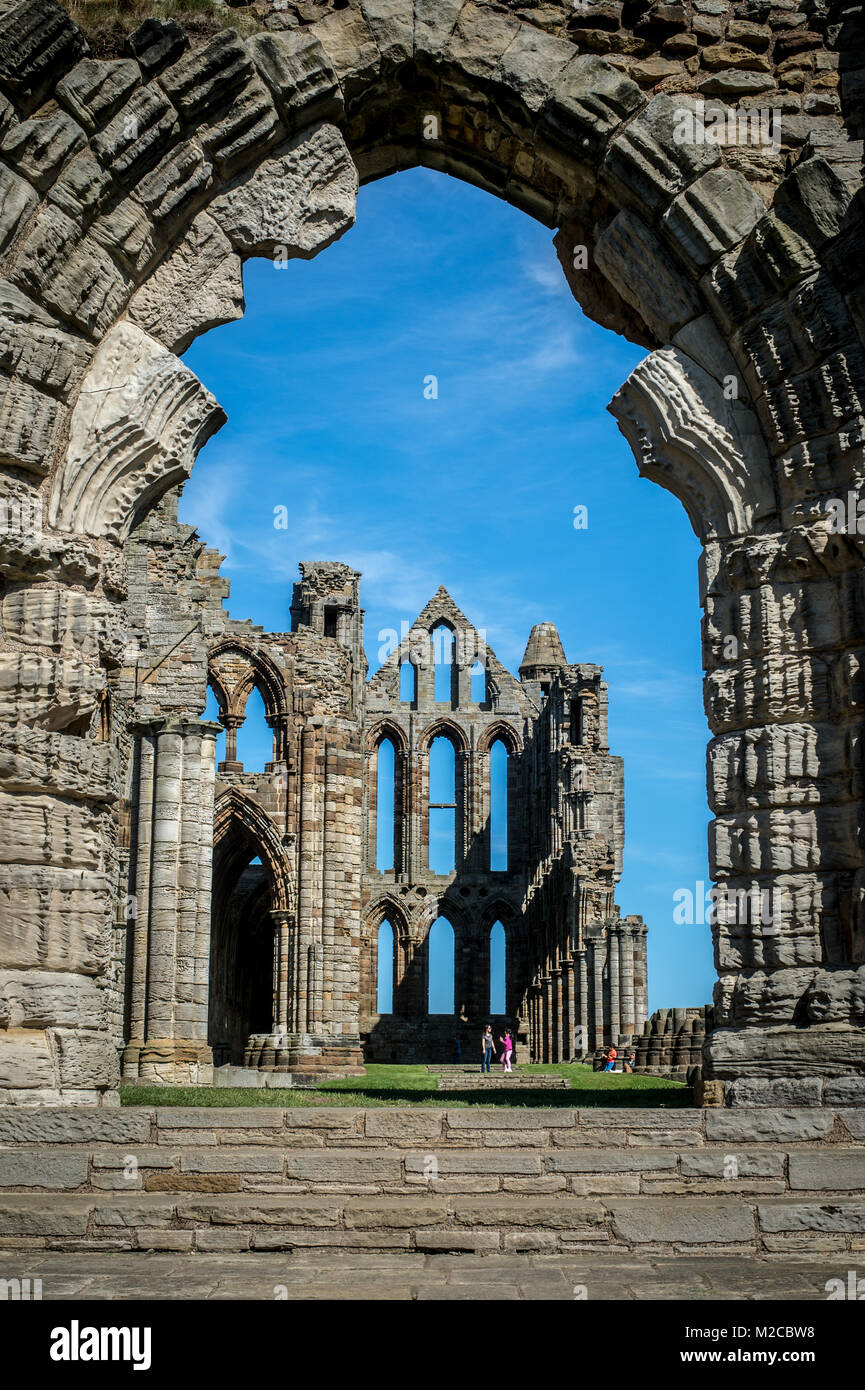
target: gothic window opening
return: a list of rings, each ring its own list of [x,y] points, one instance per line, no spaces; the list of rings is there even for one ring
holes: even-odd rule
[[[488,699],[487,690],[487,675],[485,665],[478,659],[471,669],[471,699],[474,704],[486,704]]]
[[[439,736],[432,741],[429,752],[429,829],[428,862],[430,871],[439,874],[448,874],[454,871],[456,862],[456,758],[454,746],[446,736]]]
[[[324,611],[324,636],[330,638],[336,639],[338,635],[338,608],[334,605],[326,605]]]
[[[493,924],[490,932],[489,955],[489,977],[490,987],[489,1010],[492,1015],[504,1015],[506,1011],[506,933],[502,923],[498,921]]]
[[[243,721],[237,731],[237,761],[243,764],[244,772],[264,772],[266,763],[273,761],[274,745],[273,731],[267,723],[264,700],[256,685],[251,691],[246,704]]]
[[[434,667],[434,698],[437,703],[447,704],[452,708],[455,704],[455,676],[456,670],[454,657],[455,647],[454,633],[448,626],[441,624],[431,632]]]
[[[503,740],[499,739],[493,743],[490,752],[490,870],[497,872],[508,871],[508,750]]]
[[[417,699],[417,672],[414,664],[409,658],[404,658],[400,664],[400,702],[415,704]]]
[[[394,870],[396,863],[395,838],[396,822],[395,799],[395,748],[391,738],[384,738],[378,745],[376,757],[376,868],[382,872]]]
[[[377,938],[377,1000],[376,1007],[378,1015],[393,1013],[395,935],[391,923],[385,918],[379,928]]]
[[[584,701],[580,698],[576,697],[571,700],[570,711],[570,741],[576,745],[582,745],[584,741]]]
[[[455,955],[453,926],[445,917],[439,917],[433,924],[428,937],[428,1014],[453,1014],[455,993]]]

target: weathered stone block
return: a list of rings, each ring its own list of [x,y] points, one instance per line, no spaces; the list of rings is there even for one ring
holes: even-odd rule
[[[182,354],[199,333],[242,316],[244,305],[241,262],[224,233],[208,213],[201,212],[176,247],[132,298],[128,316],[174,353]]]
[[[777,1152],[739,1152],[737,1148],[728,1151],[722,1150],[682,1153],[680,1161],[680,1170],[683,1177],[696,1178],[715,1178],[726,1179],[732,1184],[742,1179],[782,1178],[784,1171],[785,1154]]]
[[[147,1108],[121,1109],[47,1107],[33,1106],[21,1111],[10,1108],[0,1109],[0,1143],[81,1144],[95,1142],[126,1145],[147,1143],[156,1111]]]
[[[39,198],[31,186],[5,165],[0,164],[0,252],[5,251],[36,206]]]
[[[720,255],[745,237],[765,213],[764,203],[741,174],[729,169],[715,168],[704,174],[674,199],[662,220],[665,230],[678,249],[695,267],[704,268]]]
[[[340,1202],[301,1198],[293,1194],[288,1197],[227,1197],[218,1201],[194,1200],[178,1200],[176,1213],[180,1219],[197,1223],[208,1222],[216,1226],[232,1225],[251,1226],[261,1225],[320,1228],[334,1227],[339,1224],[342,1208]]]
[[[550,101],[540,113],[540,128],[545,138],[569,148],[584,148],[587,157],[596,156],[619,124],[639,108],[644,99],[639,87],[617,68],[597,56],[584,54],[573,59],[564,69],[556,81]]]
[[[443,1113],[439,1111],[390,1109],[384,1108],[366,1111],[364,1118],[364,1132],[369,1137],[379,1137],[398,1142],[412,1142],[421,1139],[440,1139],[442,1135]]]
[[[832,1127],[832,1114],[823,1110],[806,1110],[767,1108],[751,1111],[716,1109],[708,1110],[705,1115],[706,1137],[709,1142],[748,1142],[752,1141],[785,1142],[792,1140],[813,1140],[826,1138]]]
[[[443,51],[443,57],[457,68],[461,82],[465,83],[465,78],[486,79],[494,77],[502,57],[519,32],[519,22],[511,15],[489,10],[473,3],[466,3],[460,11],[456,25]]]
[[[111,176],[85,151],[66,166],[49,192],[50,201],[54,203],[73,220],[87,224],[96,216],[109,197],[112,186]]]
[[[189,40],[185,32],[175,20],[163,20],[149,18],[126,38],[126,47],[136,60],[143,73],[148,77],[153,76],[170,63],[174,63],[189,46]]]
[[[570,1232],[591,1231],[604,1226],[605,1214],[601,1205],[583,1202],[563,1196],[547,1201],[509,1198],[503,1196],[467,1201],[455,1199],[453,1203],[454,1218],[461,1226],[502,1227],[518,1226],[551,1230],[561,1230]]]
[[[845,1077],[827,1078],[824,1084],[823,1097],[823,1104],[828,1105],[865,1107],[865,1076],[851,1076]]]
[[[674,197],[696,178],[722,162],[718,145],[691,139],[679,139],[676,132],[683,128],[685,117],[694,110],[692,97],[661,95],[655,97],[612,142],[602,165],[601,182],[621,206],[659,215]]]
[[[253,71],[252,62],[245,46],[234,31],[228,30],[217,34],[183,56],[159,74],[158,81],[169,97],[173,105],[187,121],[193,121],[217,105],[228,104],[234,93],[248,81]]]
[[[163,153],[178,135],[179,127],[176,110],[160,89],[152,84],[135,90],[126,103],[102,131],[93,138],[91,147],[99,160],[118,182],[128,185],[135,182],[157,163]]]
[[[818,1078],[752,1078],[744,1077],[734,1082],[730,1088],[730,1103],[735,1106],[753,1107],[758,1106],[782,1107],[787,1106],[817,1106],[821,1104],[822,1081]]]
[[[130,59],[104,61],[84,58],[57,86],[56,95],[71,112],[75,119],[90,132],[94,132],[109,121],[142,79],[138,64]]]
[[[81,1030],[80,1026],[76,1029],[52,1028],[52,1038],[56,1052],[58,1072],[61,1086],[71,1088],[113,1088],[119,1084],[119,1059],[117,1042],[106,1032],[100,1033]]]
[[[363,15],[362,9],[351,7],[330,12],[316,21],[314,32],[329,59],[348,105],[357,93],[364,93],[371,87],[380,68],[381,55]]]
[[[276,1152],[266,1149],[248,1150],[231,1147],[212,1150],[186,1152],[181,1155],[181,1173],[276,1173],[281,1174],[283,1169],[283,1157],[281,1152]]]
[[[435,1159],[436,1173],[449,1174],[469,1173],[486,1174],[511,1174],[540,1175],[542,1171],[540,1154],[491,1153],[487,1150],[476,1152],[462,1152],[451,1150],[443,1150],[435,1154],[421,1153],[407,1153],[405,1157],[406,1173],[424,1174],[429,1171],[431,1158]]]
[[[136,189],[136,197],[144,206],[151,219],[161,228],[171,227],[183,221],[189,212],[202,200],[213,182],[213,166],[194,139],[172,149],[158,165],[140,181]]]
[[[55,312],[62,319],[68,319],[84,333],[96,337],[105,332],[117,316],[127,296],[127,281],[103,250],[88,237],[81,239],[75,223],[56,208],[41,208],[18,250],[16,267],[9,273],[15,284]]]
[[[651,1172],[661,1170],[675,1170],[677,1163],[676,1152],[650,1150],[643,1148],[639,1150],[623,1150],[608,1152],[598,1149],[584,1149],[572,1149],[547,1156],[544,1161],[546,1171],[556,1173],[612,1173]]]
[[[208,1252],[241,1251],[249,1249],[251,1237],[247,1233],[222,1230],[202,1230],[195,1233],[196,1250]]]
[[[611,1210],[614,1233],[621,1239],[636,1245],[652,1243],[687,1245],[697,1245],[755,1243],[755,1219],[752,1209],[738,1201],[666,1200],[642,1198],[629,1203],[612,1203]]]
[[[564,68],[576,56],[573,45],[529,24],[523,24],[502,56],[500,78],[509,89],[524,102],[529,111],[538,111],[551,95]]]
[[[36,474],[43,474],[49,470],[61,413],[55,401],[27,383],[0,376],[0,461]]]
[[[528,1130],[546,1129],[551,1130],[574,1129],[576,1111],[565,1109],[554,1113],[529,1110],[447,1110],[446,1115],[447,1130],[484,1130],[491,1129]]]
[[[0,11],[0,85],[20,100],[33,103],[89,49],[84,36],[61,6],[53,0],[24,0],[24,3],[6,3]]]
[[[87,1153],[38,1150],[11,1149],[0,1151],[0,1188],[20,1187],[59,1190],[73,1190],[86,1184],[88,1168]]]
[[[799,1232],[824,1232],[859,1233],[865,1231],[865,1201],[839,1200],[825,1203],[788,1201],[758,1203],[757,1211],[761,1230],[768,1233]]]
[[[249,179],[213,200],[208,211],[243,257],[254,255],[278,256],[281,260],[295,257],[308,258],[332,243],[353,223],[358,174],[343,140],[334,126],[322,125],[292,141],[280,155],[261,164]]]
[[[350,1229],[361,1229],[394,1228],[401,1229],[433,1226],[444,1222],[447,1216],[447,1203],[405,1201],[382,1203],[370,1203],[354,1200],[346,1205],[345,1216],[346,1227]]]
[[[258,77],[254,76],[243,90],[235,96],[228,114],[200,134],[201,143],[224,177],[244,167],[272,147],[283,137],[285,132],[268,89]]]
[[[833,1146],[811,1152],[792,1151],[789,1156],[789,1183],[792,1190],[825,1191],[865,1191],[865,1148],[845,1149]]]
[[[343,113],[342,95],[334,69],[320,41],[311,34],[291,31],[254,35],[248,41],[248,49],[257,68],[276,99],[277,105],[289,128],[294,128],[300,121],[329,120],[340,119]]]
[[[286,1156],[286,1174],[288,1178],[318,1183],[323,1182],[354,1182],[358,1183],[399,1182],[401,1178],[401,1161],[398,1156],[384,1154],[377,1150],[365,1153],[353,1152],[344,1154],[321,1152],[302,1154],[291,1152]]]
[[[414,0],[414,44],[416,56],[422,58],[439,58],[455,26],[463,5],[463,0]]]
[[[77,1236],[86,1234],[92,1198],[75,1200],[53,1197],[49,1204],[44,1196],[18,1195],[7,1194],[0,1201],[0,1236]]]
[[[699,314],[699,301],[687,280],[677,269],[661,243],[640,218],[630,212],[624,211],[619,213],[598,239],[594,249],[594,257],[598,266],[623,299],[637,308],[653,333],[666,343],[682,325]]]
[[[414,27],[412,9],[401,0],[361,0],[361,8],[368,27],[375,40],[382,57],[391,65],[398,66],[412,59],[414,52]]]

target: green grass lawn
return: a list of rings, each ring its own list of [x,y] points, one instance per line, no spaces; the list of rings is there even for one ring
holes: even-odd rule
[[[182,1087],[140,1085],[124,1086],[119,1090],[122,1105],[211,1106],[278,1106],[282,1107],[415,1105],[439,1108],[474,1106],[548,1107],[601,1106],[680,1108],[692,1104],[691,1088],[663,1078],[637,1075],[595,1073],[591,1067],[578,1064],[525,1065],[519,1068],[520,1074],[562,1074],[570,1080],[570,1090],[509,1090],[503,1077],[501,1087],[480,1092],[467,1090],[437,1091],[437,1077],[421,1065],[368,1064],[364,1076],[327,1081],[309,1089]]]

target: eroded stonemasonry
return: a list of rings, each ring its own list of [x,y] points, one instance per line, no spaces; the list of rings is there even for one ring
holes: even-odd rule
[[[643,472],[679,496],[701,541],[712,874],[733,904],[752,889],[780,903],[770,932],[758,917],[722,914],[714,929],[718,981],[704,1070],[734,1095],[794,1080],[861,1073],[865,1064],[865,849],[862,830],[862,541],[854,521],[863,468],[863,43],[860,5],[709,0],[677,5],[477,4],[461,0],[366,0],[256,9],[256,32],[243,39],[229,28],[189,39],[176,24],[147,21],[121,52],[88,53],[87,39],[54,0],[0,2],[0,463],[3,473],[0,723],[0,1091],[4,1099],[94,1099],[113,1092],[121,1068],[206,1068],[210,1044],[200,1021],[209,989],[207,891],[232,869],[225,856],[246,811],[233,800],[214,810],[187,790],[205,785],[215,727],[203,721],[199,673],[209,634],[168,599],[150,615],[140,572],[171,515],[170,499],[224,413],[178,357],[197,334],[242,313],[242,262],[251,255],[311,257],[351,227],[357,183],[421,163],[473,181],[552,227],[564,274],[587,314],[650,350],[610,404]],[[353,751],[340,644],[330,707],[286,769],[299,819],[298,881],[279,885],[285,918],[307,892],[316,934],[298,956],[287,939],[278,979],[302,980],[303,1027],[318,1028],[326,995],[336,1011],[362,1009],[345,953],[364,928],[368,874],[345,885],[344,909],[325,917],[316,873],[338,876],[361,835],[365,748]],[[561,989],[555,946],[562,905],[557,896],[535,1013]],[[780,112],[771,142],[739,138],[736,113],[757,106]],[[173,537],[162,550],[165,595],[189,567]],[[338,835],[301,788],[317,786],[343,810]],[[302,650],[291,704],[306,699],[317,660]],[[128,912],[132,866],[150,866],[150,886]],[[734,110],[724,140],[706,138],[705,116]],[[853,527],[832,526],[836,501],[854,494]],[[231,921],[224,922],[222,972],[232,971]],[[146,969],[145,939],[160,941],[160,969]],[[222,604],[214,569],[209,604]]]
[[[374,676],[367,681],[359,573],[336,562],[303,563],[292,595],[290,632],[270,633],[228,616],[218,556],[176,520],[177,493],[172,493],[131,534],[127,548],[132,632],[141,652],[157,631],[165,654],[113,679],[115,699],[137,704],[131,778],[122,818],[131,827],[121,857],[128,884],[128,928],[117,936],[115,972],[125,982],[123,1074],[130,1079],[208,1080],[213,1064],[301,1074],[354,1070],[366,1060],[450,1061],[457,1041],[474,1057],[484,1022],[516,1028],[518,1058],[563,1061],[641,1029],[647,1013],[645,927],[639,918],[621,918],[613,898],[623,861],[623,765],[607,748],[607,690],[599,666],[567,663],[556,629],[546,622],[533,628],[517,680],[441,588]],[[453,869],[431,868],[431,749],[438,738],[450,744],[453,761],[449,835]],[[429,1013],[429,932],[440,917],[454,932],[454,1005],[451,1013]],[[253,688],[259,690],[273,738],[272,756],[259,773],[237,761],[237,735]],[[497,867],[491,845],[491,750],[498,743],[506,755],[506,855]],[[505,1002],[498,1016],[490,1013],[490,942],[495,923],[505,931]],[[227,745],[214,777],[214,725],[189,719],[183,710],[204,704],[207,685],[215,695]],[[380,928],[388,921],[394,994],[386,1013],[378,1007]],[[387,791],[379,778],[379,751],[388,741],[394,761]],[[387,795],[392,803],[389,828],[378,833],[378,802]]]
[[[645,927],[640,918],[620,918],[613,895],[621,870],[624,819],[622,762],[607,749],[607,691],[599,666],[567,664],[555,627],[538,623],[531,635],[517,681],[441,588],[386,662],[367,683],[358,574],[340,563],[304,563],[293,595],[291,633],[270,635],[209,608],[210,593],[225,590],[212,576],[213,552],[201,554],[205,584],[184,583],[180,607],[193,613],[193,590],[207,616],[210,655],[199,676],[215,690],[228,741],[216,780],[210,1010],[203,1019],[216,1062],[293,1071],[350,1066],[366,1060],[450,1061],[457,1041],[475,1058],[484,1022],[517,1028],[517,1057],[562,1061],[641,1029],[647,1010]],[[273,757],[262,773],[247,772],[236,759],[236,735],[252,688],[259,688],[274,738]],[[454,932],[453,1012],[429,1012],[429,929],[441,917]],[[497,866],[491,846],[491,751],[498,743],[507,757],[506,854]],[[498,922],[505,931],[505,1000],[497,1015],[490,1012],[491,931]],[[447,808],[435,803],[430,751],[440,738],[452,748],[453,775]],[[447,809],[452,868],[431,867],[431,821],[436,809]],[[388,922],[393,994],[386,1014],[378,1007],[380,928]],[[390,742],[394,762],[387,788],[379,781],[379,750]],[[390,825],[377,833],[378,802],[392,800]],[[141,1072],[142,1052],[128,1049],[130,1076]],[[448,650],[436,651],[436,633],[449,634]]]

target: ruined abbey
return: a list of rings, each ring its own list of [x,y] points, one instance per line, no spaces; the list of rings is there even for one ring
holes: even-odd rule
[[[442,587],[371,680],[367,678],[359,573],[336,562],[302,564],[291,602],[291,632],[273,634],[227,616],[218,556],[175,520],[176,494],[130,537],[136,663],[115,682],[114,704],[137,702],[123,820],[129,829],[119,863],[130,911],[117,933],[116,975],[127,1079],[211,1080],[213,1065],[306,1075],[359,1068],[364,1060],[451,1061],[457,1041],[474,1057],[485,1021],[516,1028],[518,1058],[546,1061],[570,1060],[642,1027],[646,1017],[646,930],[640,918],[620,918],[613,899],[621,868],[624,823],[622,762],[607,749],[607,690],[599,666],[567,663],[556,628],[545,622],[534,627],[516,680]],[[253,687],[260,691],[273,737],[272,757],[261,772],[246,771],[236,757],[237,732]],[[453,1014],[429,1012],[429,937],[439,918],[453,932]],[[505,760],[504,852],[494,855],[491,839],[491,756],[498,744]],[[499,922],[505,933],[505,1001],[491,1013],[489,941]],[[215,723],[199,721],[209,684],[226,734],[225,758],[214,767]],[[392,1008],[378,1010],[379,949],[392,956]],[[434,744],[447,743],[448,784],[442,793],[430,775]],[[430,867],[436,813],[444,813],[445,863]],[[387,779],[378,768],[383,743],[392,747]],[[376,814],[387,795],[386,844]]]
[[[202,1078],[213,1064],[350,1069],[369,1057],[440,1051],[488,1010],[487,933],[499,922],[507,938],[507,1010],[524,1056],[562,1058],[639,1024],[645,1009],[644,929],[613,906],[621,850],[622,766],[606,750],[606,689],[596,666],[567,664],[551,630],[535,631],[518,682],[487,653],[482,698],[470,696],[471,626],[440,591],[413,630],[448,627],[458,653],[449,700],[436,699],[427,664],[414,657],[416,684],[405,699],[398,654],[366,683],[357,576],[337,565],[305,565],[295,592],[290,633],[271,635],[226,619],[217,562],[176,519],[176,494],[225,413],[180,357],[196,336],[243,314],[243,261],[314,257],[352,227],[357,184],[421,164],[473,182],[549,226],[565,279],[588,316],[647,349],[609,406],[644,475],[679,497],[699,540],[712,878],[734,904],[754,888],[780,905],[771,927],[736,910],[712,922],[717,980],[702,1070],[718,1104],[828,1104],[828,1096],[865,1097],[865,845],[862,790],[865,615],[859,499],[865,473],[865,356],[862,12],[846,0],[695,0],[682,4],[522,4],[514,0],[263,0],[189,27],[151,16],[133,31],[88,38],[56,0],[0,0],[0,562],[0,1099],[6,1103],[116,1101],[119,1077]],[[426,939],[436,916],[454,931],[454,1015],[426,1014]],[[238,766],[231,738],[255,684],[274,728],[273,764],[261,775]],[[491,868],[487,822],[490,761],[500,742],[507,755],[510,819],[506,868]],[[394,845],[388,869],[369,838],[379,810],[377,747],[393,746]],[[429,817],[454,823],[453,871],[433,875],[426,860]],[[376,1013],[377,951],[384,920],[393,940],[393,1011]],[[430,804],[429,749],[441,737],[453,749],[453,791]],[[229,740],[218,770],[212,748],[221,726],[200,716],[209,681]],[[755,105],[775,113],[767,122],[737,119]]]

